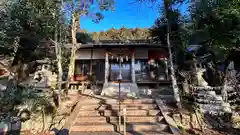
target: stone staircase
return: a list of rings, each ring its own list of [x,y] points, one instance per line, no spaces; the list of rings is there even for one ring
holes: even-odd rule
[[[199,90],[194,93],[195,99],[196,102],[199,107],[203,112],[203,113],[207,113],[213,115],[222,115],[226,113],[231,112],[230,104],[229,103],[225,103],[220,95],[217,95],[215,91],[213,90],[206,91],[204,90]]]
[[[240,96],[239,86],[237,87],[229,87],[231,86],[227,87],[228,98],[228,102],[232,105],[230,106],[236,106],[240,105],[240,100],[239,96]]]
[[[196,104],[199,108],[203,115],[205,124],[207,124],[208,127],[219,129],[228,129],[232,124],[230,118],[231,120],[232,110],[230,104],[224,101],[221,95],[221,91],[222,87],[213,87],[207,86],[209,87],[192,87],[192,90],[195,92],[193,93],[195,100]]]
[[[89,99],[89,102],[83,103],[82,107],[79,111],[78,115],[75,121],[70,130],[70,135],[86,135],[84,134],[91,135],[119,135],[118,128],[119,130],[119,108],[118,101],[114,99],[96,100]],[[147,98],[143,99],[127,99],[121,102],[121,111],[124,107],[127,109],[126,118],[126,123],[127,135],[163,135],[172,134],[167,123],[165,121],[160,110],[157,105],[154,99]],[[123,132],[123,117],[121,117],[121,123],[122,121],[121,129]]]
[[[128,97],[135,98],[139,97],[139,91],[138,87],[136,83],[127,83],[123,82],[125,83],[120,83],[121,97]],[[109,82],[110,83],[105,83],[103,87],[103,89],[101,95],[106,96],[114,97],[118,97],[119,87],[119,83]]]

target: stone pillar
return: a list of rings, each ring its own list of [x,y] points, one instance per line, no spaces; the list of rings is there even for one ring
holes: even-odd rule
[[[135,83],[136,82],[135,73],[135,52],[132,52],[131,61],[131,70],[132,82]]]
[[[107,84],[108,83],[109,69],[109,57],[108,59],[109,55],[106,51],[105,56],[105,83]]]

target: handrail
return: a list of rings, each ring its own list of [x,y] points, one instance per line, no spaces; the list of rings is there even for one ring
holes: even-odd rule
[[[119,115],[118,113],[119,117],[119,133],[121,133],[121,79],[122,81],[121,72],[121,65],[122,59],[121,61],[121,56],[119,56],[119,78],[118,76],[119,86],[118,96],[119,104],[118,102],[119,111],[118,109],[119,113],[118,111]]]
[[[121,95],[120,90],[121,92],[120,88],[121,90],[120,82],[121,84],[121,80],[119,78],[119,85],[118,98],[119,101],[118,104],[119,111],[118,109],[119,113],[118,111],[119,119],[119,133],[121,133],[121,98],[120,100],[121,96],[120,98]]]
[[[123,129],[124,135],[126,135],[126,115],[127,111],[126,108],[123,108],[123,112],[124,122],[123,120],[124,124]]]

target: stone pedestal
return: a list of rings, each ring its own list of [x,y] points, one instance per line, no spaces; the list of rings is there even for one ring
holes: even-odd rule
[[[139,96],[139,90],[136,84],[137,83],[121,83],[120,86],[120,97],[123,98],[138,98]],[[117,83],[109,83],[107,84],[108,85],[104,84],[103,89],[101,95],[104,96],[114,97],[118,98],[119,94],[119,84]]]

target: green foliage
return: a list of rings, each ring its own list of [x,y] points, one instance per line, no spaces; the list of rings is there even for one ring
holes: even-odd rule
[[[78,43],[82,43],[85,44],[89,42],[92,42],[92,38],[91,35],[87,34],[89,33],[78,32],[76,35],[77,41]]]
[[[56,113],[56,109],[52,103],[51,100],[48,95],[42,92],[38,92],[36,89],[30,88],[15,87],[10,90],[5,90],[2,97],[0,97],[1,99],[0,106],[1,104],[1,112],[16,112],[11,115],[15,116],[21,114],[21,110],[26,110],[31,113],[30,114],[30,115],[41,112],[42,109],[44,109],[47,115],[51,115],[55,113]]]
[[[179,130],[183,133],[186,133],[186,129],[181,125],[178,125]]]
[[[175,9],[177,10],[173,10],[169,11],[169,20],[171,28],[170,34],[171,32],[170,40],[171,38],[171,43],[174,45],[178,45],[182,46],[182,45],[186,39],[183,38],[185,38],[184,35],[186,35],[188,31],[186,30],[185,25],[186,20],[184,20],[185,18],[181,15],[179,10]],[[163,44],[165,45],[167,44],[167,40],[166,36],[167,32],[167,22],[165,17],[164,16],[160,18],[158,18],[155,22],[155,23],[151,29],[151,36],[152,36],[154,40],[159,41]]]
[[[239,45],[240,41],[240,1],[236,0],[221,0],[223,1],[215,0],[209,1],[200,0],[200,1],[191,3],[190,10],[191,19],[193,24],[192,27],[195,32],[194,31],[194,36],[199,38],[200,44],[206,44],[210,47],[216,49],[217,47],[219,51],[225,51],[225,52],[232,48],[234,46]]]
[[[218,59],[223,59],[224,57],[229,51],[232,48],[239,45],[240,41],[240,0],[214,0],[208,1],[204,0],[196,1],[189,1],[189,13],[188,19],[189,17],[188,23],[185,23],[177,13],[176,8],[180,4],[186,1],[182,0],[164,0],[164,6],[162,6],[162,3],[156,3],[163,7],[161,11],[165,17],[167,17],[170,22],[171,26],[171,33],[170,38],[172,45],[177,44],[196,44],[205,45],[206,49],[212,49],[216,54]],[[151,34],[155,39],[164,43],[166,42],[166,36],[162,33],[166,33],[166,22],[163,18],[159,18],[156,22],[152,30],[151,29]],[[153,0],[137,0],[143,2],[141,1],[147,2],[146,1],[154,3],[159,1]],[[176,33],[176,26],[181,30]],[[173,23],[177,24],[179,25],[174,25]]]
[[[6,22],[2,24],[5,25],[7,29],[6,30],[5,29],[6,33],[4,33],[10,37],[14,37],[19,36],[19,37],[27,35],[33,35],[31,36],[38,34],[39,36],[43,36],[47,34],[49,37],[54,31],[54,27],[56,23],[56,19],[54,17],[53,12],[54,14],[56,8],[55,4],[51,1],[45,0],[17,0],[6,5],[6,12],[1,16],[3,16],[1,19]],[[9,22],[5,21],[10,21],[10,24]]]
[[[104,11],[112,11],[114,10],[115,0],[83,0],[85,1],[79,0],[64,0],[64,2],[66,5],[68,12],[71,12],[69,13],[74,14],[78,21],[79,24],[81,22],[79,21],[81,16],[87,16],[93,19],[93,22],[98,23],[104,18],[104,17],[101,12]]]
[[[17,1],[13,1],[7,2],[4,6],[5,10],[1,11],[0,20],[2,22],[4,22],[0,24],[0,40],[3,41],[4,45],[5,46],[11,50],[14,46],[13,41],[17,38],[27,38],[34,39],[37,43],[41,40],[45,38],[53,38],[53,35],[57,27],[55,26],[61,27],[58,25],[63,25],[60,20],[64,19],[63,18],[60,13],[60,9],[61,7],[55,2],[57,1],[41,0],[15,0]],[[36,43],[35,46],[37,45]]]
[[[171,9],[170,7],[167,11],[167,13],[163,12],[161,17],[158,18],[155,22],[155,23],[150,30],[151,37],[156,41],[161,43],[163,46],[167,46],[167,41],[168,25],[169,23],[170,29],[169,33],[170,35],[170,41],[174,54],[173,52],[174,61],[177,62],[180,67],[183,66],[184,57],[186,49],[186,48],[188,45],[189,38],[191,33],[187,27],[188,21],[185,16],[183,16],[177,8],[173,8],[171,3],[170,5]],[[167,15],[167,16],[165,15],[166,13]]]
[[[62,60],[61,64],[62,62],[63,72],[63,76],[62,78],[65,82],[67,79],[68,65],[70,61],[71,51],[70,49],[63,46],[62,49]]]
[[[113,28],[108,30],[104,32],[105,31],[99,32],[93,32],[92,35],[93,40],[140,40],[147,39],[151,36],[150,35],[149,29],[140,28],[132,29],[128,29],[123,27],[119,29],[115,29]]]

